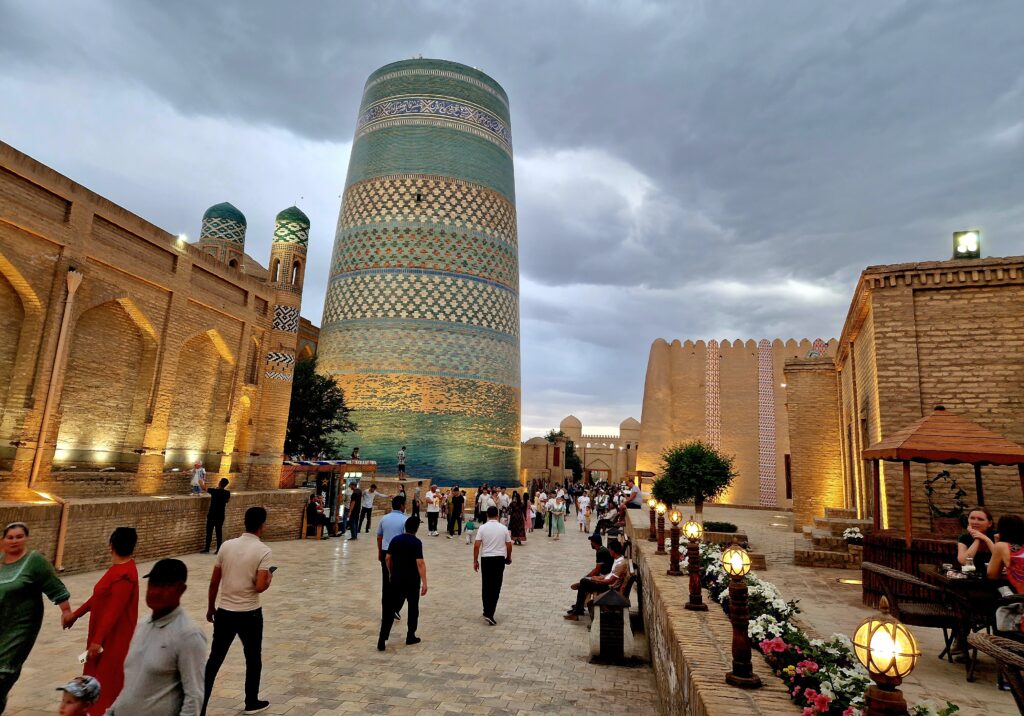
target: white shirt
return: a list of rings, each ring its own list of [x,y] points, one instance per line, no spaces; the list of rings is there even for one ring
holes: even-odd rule
[[[372,509],[374,504],[375,498],[382,493],[375,491],[370,491],[368,490],[362,494],[361,507],[365,509]]]
[[[426,512],[439,512],[440,508],[439,504],[435,504],[435,500],[437,495],[432,488],[426,493],[425,498],[427,502]]]
[[[506,526],[497,520],[489,520],[484,524],[480,526],[474,540],[481,543],[480,557],[507,557],[507,549],[505,545],[512,542],[511,533]]]
[[[400,450],[397,457],[398,457],[397,461],[399,465],[405,464],[406,460],[406,453],[404,450]]]
[[[511,502],[511,499],[509,495],[505,493],[499,494],[500,506],[503,508],[508,508]]]
[[[251,611],[260,608],[259,594],[256,590],[256,575],[259,570],[268,570],[271,565],[271,549],[254,534],[245,532],[240,537],[228,540],[219,548],[215,565],[220,567],[222,576],[219,593],[219,607],[228,611],[238,612]]]
[[[620,556],[614,560],[611,571],[608,577],[614,577],[614,581],[609,583],[612,588],[618,588],[628,576],[628,565],[624,556]]]
[[[199,467],[192,470],[191,486],[199,487],[201,481],[205,482],[206,474],[205,468]]]
[[[578,498],[578,508],[580,512],[585,512],[586,508],[590,505],[590,499],[587,495],[583,495]]]
[[[484,494],[481,498],[479,505],[480,505],[480,512],[485,514],[489,507],[496,505],[493,499],[489,494]]]

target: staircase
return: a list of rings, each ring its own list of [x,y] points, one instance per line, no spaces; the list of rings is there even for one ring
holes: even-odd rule
[[[801,566],[852,569],[860,570],[863,548],[859,545],[848,545],[842,535],[845,530],[852,527],[859,527],[864,534],[870,531],[873,521],[857,519],[855,510],[832,508],[825,508],[825,517],[815,517],[813,525],[802,527],[802,535],[796,537],[794,545],[794,565]]]

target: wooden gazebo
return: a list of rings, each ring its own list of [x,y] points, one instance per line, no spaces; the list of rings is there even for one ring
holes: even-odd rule
[[[978,504],[984,505],[984,493],[981,468],[985,465],[1017,466],[1024,495],[1024,448],[1013,442],[947,410],[942,406],[938,406],[930,414],[862,451],[863,459],[872,461],[874,495],[873,513],[874,527],[877,531],[880,526],[880,477],[879,462],[883,460],[903,462],[904,524],[906,545],[909,549],[912,542],[912,507],[910,463],[973,464]]]

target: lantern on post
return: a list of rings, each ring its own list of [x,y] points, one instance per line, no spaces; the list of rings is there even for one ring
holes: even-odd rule
[[[659,555],[663,555],[667,554],[665,550],[665,515],[667,511],[667,506],[662,502],[658,502],[655,508],[657,515],[657,530],[656,534],[657,548],[655,554]]]
[[[915,637],[903,623],[889,617],[868,617],[857,627],[853,639],[854,651],[857,658],[866,669],[874,683],[866,691],[864,716],[907,715],[908,709],[904,696],[898,688],[904,678],[912,672],[920,655]]]
[[[732,648],[732,670],[726,674],[726,683],[742,688],[758,688],[762,686],[761,680],[753,671],[751,659],[751,646],[748,631],[749,618],[747,585],[744,577],[749,572],[751,563],[749,554],[741,547],[735,544],[724,551],[722,557],[724,570],[730,576],[729,591],[729,614],[733,629]]]
[[[682,519],[682,515],[678,510],[674,510],[669,515],[669,520],[671,524],[670,539],[670,566],[666,574],[673,576],[680,576],[682,573],[679,568],[680,558],[681,557],[679,548],[680,532],[679,525]]]
[[[647,504],[649,508],[649,518],[650,522],[649,529],[648,541],[656,541],[656,507],[659,501],[652,497],[647,500]]]
[[[702,599],[698,545],[703,533],[702,525],[692,518],[682,526],[683,534],[687,539],[689,586],[689,600],[685,606],[686,610],[707,611],[708,607]]]

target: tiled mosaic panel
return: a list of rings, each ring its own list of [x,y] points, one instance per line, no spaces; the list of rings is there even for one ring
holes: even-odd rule
[[[309,225],[294,221],[280,221],[276,224],[273,237],[274,243],[291,243],[300,245],[304,247],[308,245]]]
[[[720,360],[719,345],[716,340],[710,340],[707,345],[705,371],[705,416],[706,432],[708,443],[717,449],[721,444],[720,380]]]
[[[362,102],[364,107],[386,97],[392,97],[410,94],[421,94],[439,96],[457,96],[466,101],[485,108],[508,122],[508,102],[503,90],[498,89],[497,83],[485,81],[448,67],[404,67],[373,74],[365,85]]]
[[[207,238],[214,238],[223,239],[240,245],[244,244],[246,229],[245,225],[234,220],[220,217],[204,217],[201,224],[200,239]]]
[[[450,120],[451,124],[440,125],[472,132],[496,143],[511,154],[511,132],[507,123],[486,110],[458,100],[434,97],[415,97],[406,96],[398,98],[387,98],[362,110],[357,121],[357,138],[393,119],[400,118],[413,120],[434,119]]]
[[[759,477],[759,505],[767,507],[775,507],[777,500],[777,468],[775,402],[773,347],[770,341],[763,339],[758,342],[758,455]]]
[[[321,365],[329,365],[335,373],[403,373],[457,377],[519,386],[519,342],[508,336],[471,327],[432,322],[390,321],[375,321],[353,321],[330,325],[329,330],[337,337],[328,343],[321,343],[319,351]]]
[[[377,318],[388,319],[394,318],[443,321],[479,326],[518,337],[519,333],[518,299],[515,292],[483,281],[436,273],[407,273],[392,270],[392,272],[366,272],[342,275],[332,279],[325,302],[323,321],[324,326],[342,320]]]
[[[384,225],[396,223],[436,225],[479,232],[504,242],[512,247],[516,247],[516,218],[514,206],[503,196],[484,187],[444,177],[407,175],[380,178],[351,185],[346,189],[339,230],[347,230],[368,225]]]
[[[490,420],[495,419],[508,421],[506,429],[518,428],[520,390],[514,386],[437,376],[366,374],[336,375],[337,383],[346,391],[346,403],[355,409],[368,410],[389,410],[458,415]],[[514,413],[517,418],[513,421],[509,416]]]
[[[346,230],[332,260],[331,275],[378,268],[418,268],[472,275],[490,280],[514,289],[518,289],[518,259],[515,247],[474,232],[448,230],[443,227],[391,225]]]
[[[273,330],[291,332],[293,333],[298,331],[299,317],[300,310],[294,307],[283,305],[275,305],[274,309]]]

